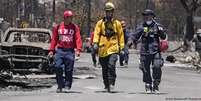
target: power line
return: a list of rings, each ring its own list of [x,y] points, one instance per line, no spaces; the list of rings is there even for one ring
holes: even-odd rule
[[[91,26],[91,0],[87,0],[88,2],[87,1],[88,9],[87,11],[88,15],[87,29],[88,27],[87,32],[89,34],[90,34]]]

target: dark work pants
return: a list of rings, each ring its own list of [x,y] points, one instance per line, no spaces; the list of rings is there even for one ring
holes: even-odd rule
[[[117,54],[112,54],[106,57],[101,57],[99,58],[100,64],[102,67],[102,74],[103,80],[105,87],[108,87],[110,85],[115,85],[116,75],[116,66],[117,58]]]
[[[97,62],[96,58],[97,54],[97,53],[92,47],[91,49],[91,53],[93,64],[96,64]]]
[[[158,53],[154,54],[146,55],[141,55],[140,60],[141,64],[140,62],[140,69],[142,70],[143,74],[143,82],[150,84],[152,84],[152,81],[154,82],[153,83],[159,85],[161,80],[162,72],[161,68],[163,63],[161,55]],[[152,64],[152,77],[151,74],[150,67]],[[153,78],[153,80],[151,79]]]
[[[58,88],[62,88],[67,87],[71,88],[73,79],[72,75],[73,76],[74,60],[75,58],[74,49],[60,49],[60,48],[56,50],[55,59],[56,76],[56,80],[58,85]],[[65,77],[63,77],[63,72],[65,75]]]

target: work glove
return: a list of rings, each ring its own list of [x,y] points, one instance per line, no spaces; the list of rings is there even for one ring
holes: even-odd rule
[[[127,43],[127,45],[129,48],[133,45],[133,41],[131,40],[130,39]]]
[[[159,26],[158,25],[158,30],[161,31],[165,30],[162,28],[164,27]]]
[[[80,50],[76,49],[75,53],[77,57],[80,57]]]
[[[123,49],[120,51],[121,56],[122,55],[126,54],[125,53]]]
[[[48,53],[48,57],[52,58],[54,55],[53,51],[51,51]]]
[[[75,56],[76,54],[75,59],[77,62],[80,58],[80,56],[81,50],[77,49],[75,51]]]
[[[158,34],[160,34],[164,33],[164,31],[163,27],[159,26],[158,27]]]
[[[80,58],[80,56],[76,56],[75,59],[77,62]]]

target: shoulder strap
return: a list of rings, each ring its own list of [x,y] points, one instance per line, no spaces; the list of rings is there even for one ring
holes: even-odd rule
[[[102,35],[102,28],[104,20],[105,19],[102,19],[101,24],[101,29],[99,35],[98,43],[97,43],[99,47],[100,40]]]
[[[157,39],[159,47],[158,46],[159,55],[160,59],[162,57],[161,54],[161,49],[160,51],[161,43],[160,38],[158,34],[157,38],[158,37]],[[159,30],[159,26],[161,26],[154,20],[153,20],[157,28],[157,30]],[[158,32],[157,31],[157,33],[158,33]]]
[[[117,33],[117,38],[119,50],[119,53],[121,51],[120,44],[120,40],[119,33]],[[117,26],[119,24],[117,24],[117,20],[114,20],[115,25],[116,24],[115,28],[116,26],[115,30],[116,29],[117,32]],[[124,34],[125,34],[125,33],[124,32]]]
[[[58,30],[60,26],[60,25],[59,23],[56,27],[57,31],[58,31]]]
[[[58,24],[57,26],[56,24],[57,36],[57,40],[59,40],[59,33],[58,35],[59,31],[60,24]]]

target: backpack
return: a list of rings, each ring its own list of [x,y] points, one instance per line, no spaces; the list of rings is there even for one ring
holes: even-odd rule
[[[169,49],[168,40],[168,36],[166,34],[166,39],[162,40],[159,38],[159,48],[160,52],[163,52],[167,51],[168,47]],[[158,31],[160,28],[159,29],[160,25],[156,22],[155,23],[157,26]]]
[[[164,52],[168,49],[169,45],[168,47],[168,42],[165,38],[165,40],[160,40],[160,51],[162,52]]]

